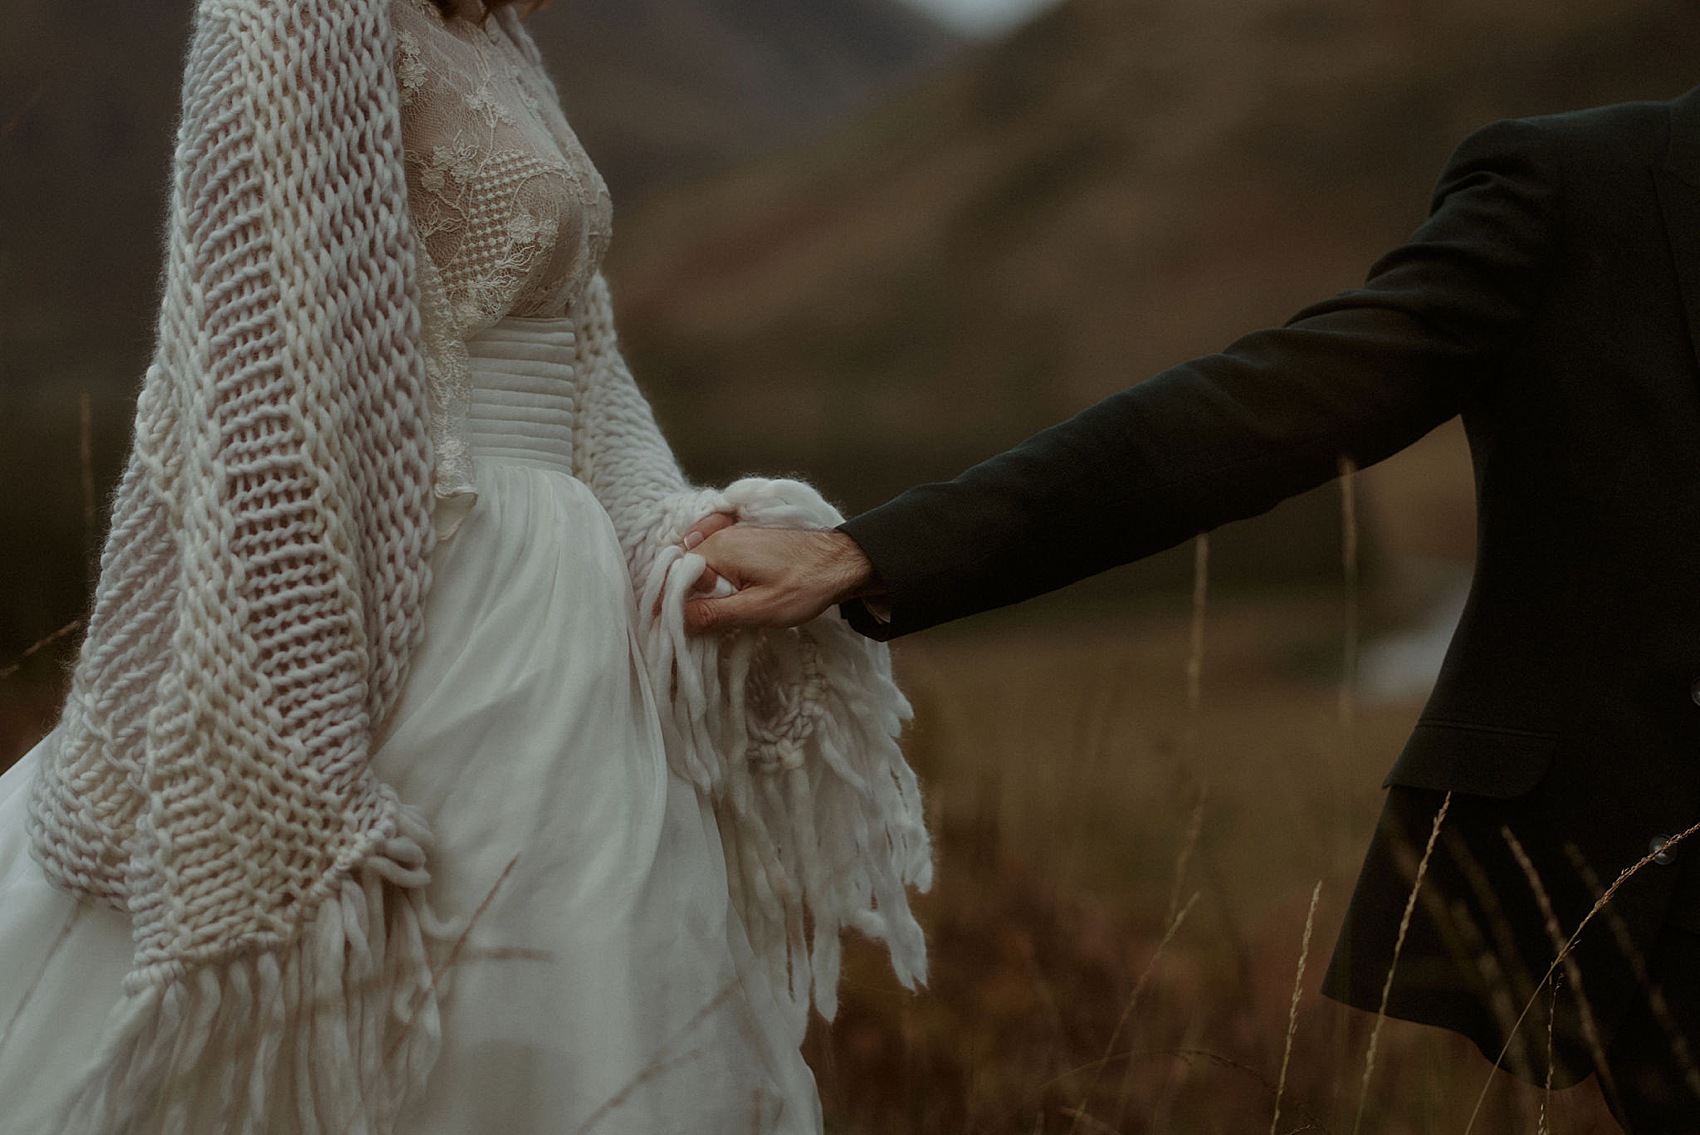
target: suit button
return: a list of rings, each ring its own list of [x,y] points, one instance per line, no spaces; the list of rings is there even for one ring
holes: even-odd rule
[[[1668,844],[1670,836],[1655,836],[1650,842],[1649,852],[1653,857],[1653,861],[1660,865],[1668,865],[1676,859],[1676,850],[1662,850]]]

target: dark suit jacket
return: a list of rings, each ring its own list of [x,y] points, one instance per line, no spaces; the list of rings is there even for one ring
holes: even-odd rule
[[[1330,995],[1371,1010],[1379,1004],[1412,871],[1445,793],[1452,803],[1394,979],[1391,1013],[1460,1030],[1495,1056],[1556,954],[1542,906],[1569,935],[1607,885],[1663,837],[1700,819],[1700,98],[1700,89],[1669,103],[1637,103],[1490,125],[1463,142],[1440,181],[1430,217],[1408,242],[1376,263],[1365,285],[1114,395],[948,483],[918,487],[843,526],[867,552],[887,589],[892,621],[878,625],[855,603],[844,612],[863,632],[887,638],[1035,595],[1256,513],[1334,476],[1341,454],[1368,466],[1461,413],[1471,443],[1478,495],[1479,549],[1471,596],[1429,703],[1387,781],[1390,790],[1324,987]],[[1665,921],[1684,856],[1700,861],[1699,836],[1675,861],[1637,873],[1585,931],[1556,1001],[1557,1082],[1586,1073],[1590,1026],[1604,1043],[1636,990],[1636,961]],[[1545,1071],[1547,997],[1518,1026],[1507,1066],[1539,1079]],[[1526,853],[1539,893],[1513,846]]]

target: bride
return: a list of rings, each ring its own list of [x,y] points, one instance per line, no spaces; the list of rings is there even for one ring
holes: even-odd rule
[[[599,265],[611,231],[607,191],[569,128],[515,3],[495,0],[200,0],[184,82],[155,358],[140,390],[132,455],[115,498],[93,613],[60,724],[0,782],[0,1133],[70,1133],[818,1132],[821,1107],[799,1049],[810,1005],[832,1015],[841,927],[883,939],[902,981],[922,979],[925,949],[905,891],[929,883],[930,857],[915,781],[894,743],[907,711],[884,654],[832,618],[782,635],[686,639],[681,605],[710,576],[680,541],[695,523],[833,524],[837,513],[798,482],[745,480],[719,491],[687,485],[619,355]]]

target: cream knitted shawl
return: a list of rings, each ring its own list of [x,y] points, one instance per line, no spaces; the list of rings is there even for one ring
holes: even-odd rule
[[[439,925],[425,905],[430,832],[366,761],[405,680],[421,631],[431,549],[472,501],[458,419],[464,412],[465,347],[446,328],[440,284],[408,221],[388,0],[201,0],[185,72],[156,353],[139,395],[133,451],[116,495],[93,613],[55,744],[47,745],[32,799],[33,848],[55,885],[129,913],[136,964],[75,1106],[55,1132],[387,1132],[432,1065],[456,928]],[[662,706],[670,761],[710,798],[720,819],[735,907],[802,1032],[808,1004],[833,1012],[839,928],[851,924],[885,941],[905,983],[922,978],[925,949],[905,889],[928,884],[931,862],[914,779],[894,743],[908,712],[883,652],[831,619],[790,634],[696,641],[683,635],[681,601],[702,563],[675,545],[686,525],[719,508],[759,523],[832,523],[838,514],[797,482],[743,481],[720,493],[685,483],[616,349],[607,294],[599,279],[575,309],[584,389],[574,460],[620,532],[646,621],[643,648]]]

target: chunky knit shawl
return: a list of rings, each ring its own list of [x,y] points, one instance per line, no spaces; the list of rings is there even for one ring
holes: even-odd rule
[[[56,886],[129,913],[136,965],[63,1132],[385,1132],[431,1068],[456,933],[426,909],[430,832],[368,765],[420,639],[432,548],[473,502],[464,444],[465,348],[445,322],[443,295],[408,218],[388,0],[201,0],[185,74],[156,352],[139,396],[133,449],[115,499],[93,614],[55,743],[47,745],[32,799],[33,848]],[[781,635],[687,639],[681,601],[702,564],[675,542],[705,512],[728,509],[755,523],[832,524],[838,515],[803,484],[746,480],[719,492],[686,484],[618,354],[606,289],[598,279],[575,309],[582,391],[574,469],[614,518],[640,598],[646,659],[661,702],[670,762],[704,792],[720,818],[735,906],[801,1034],[810,1002],[832,1014],[840,927],[853,925],[886,942],[903,981],[922,978],[925,950],[905,890],[929,882],[930,858],[915,782],[894,743],[908,712],[883,652],[833,619]]]

